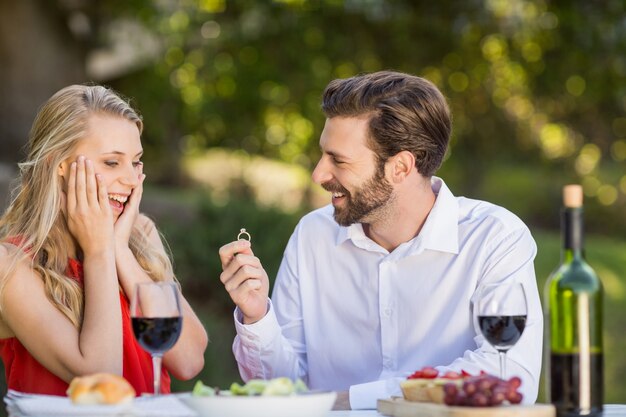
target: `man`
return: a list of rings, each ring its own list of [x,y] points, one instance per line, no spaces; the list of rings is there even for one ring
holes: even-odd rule
[[[304,378],[310,388],[339,391],[337,408],[375,408],[377,399],[399,394],[399,382],[411,372],[429,364],[440,370],[498,373],[498,353],[486,342],[476,324],[474,305],[480,287],[490,283],[522,282],[527,294],[528,318],[522,337],[507,355],[507,374],[521,376],[525,402],[532,403],[536,399],[540,373],[542,345],[542,317],[533,264],[537,248],[526,226],[513,214],[489,203],[453,196],[442,180],[433,176],[444,158],[451,131],[451,118],[445,99],[435,86],[423,78],[387,71],[332,81],[325,90],[322,107],[327,119],[320,140],[322,155],[311,178],[332,194],[332,203],[303,217],[289,240],[270,301],[268,276],[246,240],[235,241],[220,248],[223,271],[220,277],[235,304],[236,337],[233,349],[243,380],[284,376]]]

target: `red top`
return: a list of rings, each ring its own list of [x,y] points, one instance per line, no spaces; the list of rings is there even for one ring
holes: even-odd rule
[[[22,392],[57,395],[66,395],[68,384],[41,365],[16,338],[0,339],[0,356],[5,366],[5,374],[8,388]],[[135,389],[138,395],[153,392],[153,383],[152,360],[150,354],[142,349],[134,337],[131,323],[129,303],[125,295],[120,291],[120,300],[122,317],[123,345],[123,375]],[[83,272],[82,263],[70,258],[68,268],[68,275],[82,285],[83,279]],[[161,379],[161,393],[170,393],[170,378],[168,373],[163,367]]]

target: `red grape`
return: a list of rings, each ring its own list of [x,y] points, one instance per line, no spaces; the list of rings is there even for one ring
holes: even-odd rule
[[[508,380],[503,380],[489,374],[483,373],[481,375],[466,378],[461,387],[454,383],[447,383],[443,386],[444,394],[444,403],[448,405],[481,407],[488,406],[497,406],[507,401],[512,404],[519,404],[523,398],[522,394],[517,390],[521,384],[521,379],[518,377],[514,377]]]
[[[497,380],[493,380],[489,378],[483,378],[477,382],[478,390],[484,392],[490,390],[496,383],[497,385]]]
[[[509,385],[515,388],[519,388],[521,385],[521,380],[519,377],[515,376],[516,377],[513,377],[508,380]]]
[[[443,385],[443,390],[446,395],[454,396],[456,395],[458,391],[457,384],[453,383],[447,383]]]
[[[514,396],[510,396],[508,399],[511,404],[518,404],[522,402],[523,396],[521,393],[517,392],[516,391]]]
[[[469,405],[468,398],[468,397],[465,393],[461,391],[462,392],[458,392],[455,399],[455,405],[461,405],[459,406]]]
[[[464,382],[463,385],[463,389],[466,395],[473,395],[477,390],[477,386],[475,381],[474,378],[470,378]]]
[[[496,386],[492,391],[490,404],[493,405],[499,405],[503,403],[501,402],[504,402],[506,398],[506,389],[503,388],[499,386]]]
[[[479,407],[483,407],[488,405],[489,404],[489,400],[485,394],[480,392],[476,392],[471,399],[471,405]]]

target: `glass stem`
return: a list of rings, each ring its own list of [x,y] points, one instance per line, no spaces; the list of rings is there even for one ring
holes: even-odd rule
[[[152,355],[153,369],[153,373],[154,391],[154,395],[160,395],[161,387],[161,376],[162,356],[160,355]]]
[[[500,379],[505,379],[506,375],[506,351],[499,351],[500,371]]]

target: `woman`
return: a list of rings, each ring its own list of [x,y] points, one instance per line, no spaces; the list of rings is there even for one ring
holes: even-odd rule
[[[5,365],[8,388],[18,391],[63,395],[73,377],[98,372],[121,374],[132,384],[138,394],[152,391],[152,370],[150,355],[141,349],[133,336],[128,303],[138,282],[174,280],[172,267],[154,223],[139,212],[143,180],[141,134],[144,125],[138,114],[112,90],[99,86],[73,85],[60,90],[42,107],[33,124],[29,139],[27,160],[21,164],[21,184],[0,222],[0,353]],[[205,330],[187,302],[183,299],[183,327],[179,341],[163,358],[162,392],[170,392],[168,371],[178,379],[191,379],[203,368],[207,337]]]

